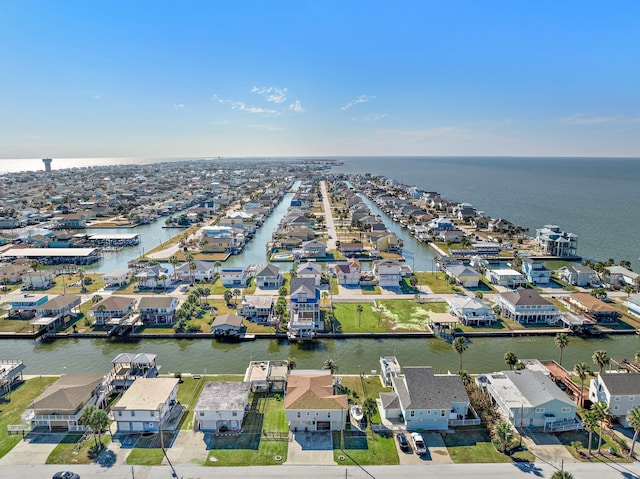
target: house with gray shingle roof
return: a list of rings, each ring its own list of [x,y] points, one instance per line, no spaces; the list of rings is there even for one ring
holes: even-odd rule
[[[593,403],[604,401],[607,405],[611,413],[612,417],[619,421],[624,427],[630,427],[627,421],[627,416],[629,412],[633,407],[640,406],[640,373],[609,372],[604,372],[590,381],[589,398]]]
[[[280,270],[277,266],[271,264],[267,264],[256,273],[256,283],[257,287],[262,288],[278,288],[282,286],[283,282],[283,276]]]
[[[521,323],[541,323],[554,324],[558,322],[560,318],[560,313],[554,306],[554,305],[545,299],[534,289],[518,288],[517,290],[500,294],[497,299],[497,304],[501,307],[503,315]]]
[[[576,405],[544,372],[527,368],[517,371],[506,371],[480,375],[476,379],[476,383],[490,395],[503,414],[514,427],[543,427],[547,430],[566,430],[578,428],[579,423],[576,419]]]
[[[403,368],[404,375],[390,377],[394,393],[380,393],[380,399],[383,407],[381,413],[384,419],[404,422],[406,430],[448,430],[451,420],[457,420],[466,417],[469,410],[469,399],[461,377],[457,375],[447,374],[434,374],[432,367],[420,366]]]

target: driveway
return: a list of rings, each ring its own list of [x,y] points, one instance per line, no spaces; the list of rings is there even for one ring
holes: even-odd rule
[[[554,434],[533,430],[529,428],[524,428],[518,431],[522,434],[523,441],[531,453],[535,455],[537,459],[554,465],[559,465],[563,463],[578,462],[570,453],[564,445],[562,445],[558,438]]]
[[[207,446],[204,440],[204,433],[200,431],[182,430],[181,429],[171,447],[166,450],[168,456],[172,463],[177,464],[205,463],[207,458],[208,453]],[[162,464],[168,464],[165,457]]]
[[[435,464],[453,464],[440,433],[422,433],[423,438],[427,449],[427,453],[419,457],[412,448],[409,452],[404,452],[400,449],[397,439],[394,441],[397,449],[400,465]],[[406,437],[411,445],[410,432],[403,431]]]
[[[66,434],[40,434],[28,433],[24,440],[20,441],[15,447],[0,460],[0,465],[32,465],[45,464],[49,455]]]
[[[335,464],[333,457],[333,445],[331,432],[296,432],[291,434],[292,439],[289,444],[287,459],[284,465],[331,465]]]

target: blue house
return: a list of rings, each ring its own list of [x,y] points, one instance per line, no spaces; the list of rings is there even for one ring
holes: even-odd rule
[[[552,274],[551,270],[547,269],[541,261],[531,258],[524,258],[522,262],[522,270],[529,283],[536,285],[549,283]]]

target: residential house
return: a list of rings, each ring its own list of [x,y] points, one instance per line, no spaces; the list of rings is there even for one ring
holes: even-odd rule
[[[296,278],[310,278],[314,280],[315,287],[321,285],[322,273],[322,266],[315,262],[306,262],[300,264],[296,269]]]
[[[397,260],[385,259],[374,263],[372,271],[378,281],[378,285],[382,287],[398,287],[401,280],[401,265]]]
[[[449,230],[443,230],[438,232],[436,238],[440,241],[448,243],[460,243],[465,235],[463,231],[458,229],[453,229]]]
[[[159,264],[152,266],[147,266],[137,273],[135,275],[138,287],[147,289],[164,288],[172,284],[171,276],[169,273],[169,269]]]
[[[592,403],[605,402],[609,409],[612,417],[625,427],[631,427],[627,420],[628,413],[634,407],[640,406],[640,373],[610,372],[603,372],[590,381],[589,392],[589,398]]]
[[[122,321],[128,319],[132,316],[135,309],[136,299],[122,296],[109,296],[90,307],[88,313],[94,317],[97,325],[118,324]]]
[[[317,431],[334,431],[343,429],[345,425],[349,407],[346,394],[335,394],[333,377],[330,371],[324,370],[294,370],[289,373],[284,405],[286,417],[291,431],[295,432],[300,431],[310,432]]]
[[[207,382],[201,392],[194,409],[194,430],[227,432],[225,431],[237,431],[241,429],[244,416],[249,410],[249,400],[250,386],[249,382],[227,381],[216,381],[214,382]]]
[[[601,300],[587,293],[574,293],[566,297],[562,298],[575,309],[584,314],[595,322],[600,323],[608,323],[613,322],[620,318],[621,314],[617,309]]]
[[[571,264],[559,268],[558,273],[559,279],[569,284],[582,287],[589,286],[595,280],[596,276],[595,271],[590,267],[578,264]]]
[[[233,243],[234,245],[233,237],[229,236],[213,236],[203,235],[199,243],[202,253],[229,253],[233,251]]]
[[[401,254],[403,245],[402,240],[397,237],[394,233],[387,233],[382,235],[377,239],[376,239],[374,244],[377,251],[380,252],[385,252],[397,254]]]
[[[547,284],[550,282],[552,271],[546,268],[541,260],[534,259],[534,258],[527,257],[522,259],[522,265],[523,273],[527,279],[528,282],[534,285]]]
[[[0,284],[5,285],[11,284],[15,284],[19,283],[23,281],[23,276],[29,272],[29,265],[25,264],[9,264],[0,267]]]
[[[576,419],[576,404],[542,371],[527,368],[517,371],[506,371],[479,375],[476,379],[476,383],[486,391],[492,398],[513,427],[542,427],[547,431],[576,429],[580,427],[580,423]]]
[[[224,314],[217,316],[211,325],[211,331],[214,335],[224,337],[238,337],[244,330],[243,322],[244,318],[241,316],[234,314]]]
[[[26,368],[22,360],[6,359],[0,359],[0,398],[5,394],[10,393],[13,388],[15,383],[23,380],[23,376],[22,372]]]
[[[356,258],[351,258],[347,261],[334,264],[329,267],[337,279],[339,285],[348,286],[355,286],[359,285],[361,274],[361,268],[360,263]]]
[[[576,256],[577,252],[577,243],[578,239],[575,234],[561,231],[559,227],[555,225],[545,225],[544,228],[536,229],[536,250],[540,253],[544,255],[556,256],[561,257]]]
[[[48,300],[48,295],[38,294],[24,294],[12,298],[9,314],[10,317],[15,315],[23,317],[26,317],[35,315],[38,307],[44,305]]]
[[[626,304],[628,309],[628,313],[640,318],[640,294],[635,294],[628,297]]]
[[[27,407],[22,417],[22,423],[28,425],[32,431],[38,428],[45,428],[51,431],[57,430],[72,431],[82,431],[86,428],[80,424],[80,418],[85,408],[91,406],[102,406],[106,400],[106,396],[102,390],[103,374],[89,373],[73,373],[64,375],[52,384],[46,387],[42,393]]]
[[[283,283],[283,275],[278,267],[274,265],[270,264],[266,264],[265,266],[258,270],[255,276],[256,278],[256,286],[259,288],[272,288],[276,289],[281,287]]]
[[[50,330],[54,329],[59,326],[64,325],[66,316],[75,315],[74,308],[80,307],[81,301],[81,296],[77,295],[60,295],[36,307],[36,319],[29,321],[32,326],[44,327]]]
[[[188,262],[183,264],[176,268],[172,275],[174,281],[186,281],[190,282],[197,281],[210,281],[215,278],[215,273],[214,269],[215,267],[214,263],[206,261],[197,260],[193,261],[195,268],[191,268]]]
[[[44,270],[42,271],[28,271],[23,274],[22,279],[26,289],[35,290],[45,290],[50,288],[54,283],[56,275],[52,270]]]
[[[116,269],[104,274],[102,277],[102,281],[105,287],[120,287],[128,284],[131,278],[132,271],[128,269]]]
[[[323,325],[320,306],[320,292],[315,283],[314,278],[309,278],[293,277],[290,282],[290,297],[288,306],[289,314],[289,319],[288,332],[291,338],[312,338],[318,330],[323,329]]]
[[[550,302],[545,299],[534,289],[517,288],[518,290],[499,294],[497,298],[497,304],[502,308],[502,315],[515,321],[522,323],[541,323],[554,324],[558,322],[560,318],[560,314]]]
[[[322,258],[326,257],[326,253],[327,247],[326,243],[321,241],[315,240],[310,240],[302,243],[300,247],[300,257],[309,258]]]
[[[222,285],[228,288],[242,288],[246,287],[247,283],[248,277],[246,270],[242,267],[229,267],[225,268],[221,268],[220,277]]]
[[[178,305],[178,299],[170,296],[143,296],[140,300],[138,307],[138,311],[140,315],[140,320],[145,324],[155,325],[160,324],[170,325],[174,323],[175,319],[175,315]]]
[[[253,295],[243,296],[240,311],[242,315],[253,322],[262,323],[267,323],[272,321],[273,317],[274,296],[268,295]]]
[[[388,388],[392,387],[392,377],[398,377],[401,372],[401,368],[397,359],[395,356],[381,356],[379,362],[380,360],[380,379],[383,386]]]
[[[446,218],[437,218],[432,220],[429,224],[429,228],[434,231],[438,232],[450,230],[454,230],[455,226],[451,220]]]
[[[444,266],[445,273],[456,279],[456,282],[466,288],[477,288],[482,275],[471,267],[460,264],[448,264]]]
[[[177,404],[177,395],[179,379],[175,378],[143,378],[136,379],[133,383],[123,394],[119,401],[111,408],[115,419],[118,433],[139,432],[153,432],[173,430],[177,427],[177,421],[169,421]]]
[[[622,287],[626,285],[630,285],[634,286],[636,285],[635,281],[640,275],[628,269],[621,266],[610,266],[605,268],[609,273],[606,279],[608,283],[615,287]]]
[[[465,419],[469,411],[469,399],[461,377],[456,374],[434,374],[432,367],[403,367],[403,375],[391,376],[391,381],[394,392],[390,393],[380,393],[380,398],[382,405],[381,414],[385,419],[403,422],[407,430],[448,430],[450,426],[450,421]]]
[[[111,385],[119,392],[129,388],[133,382],[139,378],[155,378],[158,374],[158,367],[156,364],[156,354],[140,353],[136,354],[130,353],[119,353],[112,361],[112,369],[108,375]]]
[[[453,297],[447,300],[450,308],[450,312],[460,320],[460,322],[468,326],[490,325],[496,322],[497,318],[487,304],[476,298],[462,297]]]
[[[499,269],[493,269],[487,270],[486,275],[491,284],[511,288],[516,288],[527,284],[527,279],[519,272],[513,269],[507,269],[501,268]]]
[[[341,242],[338,248],[346,257],[348,257],[360,254],[365,251],[364,244],[361,242],[354,242],[356,243],[348,242],[344,242],[346,243]]]
[[[289,365],[287,361],[281,360],[275,360],[271,361],[251,361],[245,373],[244,382],[250,384],[251,391],[256,392],[284,392],[286,388],[289,371]]]
[[[500,218],[490,220],[487,226],[488,231],[492,232],[501,233],[505,233],[515,229],[515,225],[506,219]]]

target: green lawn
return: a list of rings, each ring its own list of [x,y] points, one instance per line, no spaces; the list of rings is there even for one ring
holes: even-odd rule
[[[391,329],[393,331],[401,330],[402,331],[422,331],[427,330],[427,322],[430,312],[439,313],[446,312],[448,307],[446,303],[435,302],[431,303],[417,303],[412,300],[379,300],[378,305],[383,311],[383,316],[386,316],[392,324]]]
[[[451,458],[454,463],[504,463],[513,462],[509,456],[499,453],[493,445],[489,436],[485,430],[465,430],[450,434],[443,435],[443,439],[446,445]]]
[[[83,433],[68,433],[58,445],[54,449],[50,454],[46,462],[48,464],[90,464],[97,458],[96,449],[96,440],[94,435],[87,440],[80,442],[83,436]],[[110,434],[106,433],[101,436],[100,442],[104,448],[111,440]]]
[[[213,466],[230,466],[271,465],[280,464],[286,460],[288,447],[288,428],[284,408],[284,401],[273,396],[257,393],[250,396],[251,409],[243,421],[243,432],[239,434],[213,438],[206,465]]]
[[[592,441],[591,446],[592,452],[591,456],[587,456],[588,432],[584,431],[570,431],[557,434],[557,436],[563,445],[565,445],[571,454],[579,460],[587,462],[601,462],[605,459],[611,460],[617,462],[632,462],[625,455],[621,454],[621,447],[614,441],[612,437],[605,433],[603,437],[601,449],[602,454],[597,454],[598,440],[598,434],[599,428],[596,428],[592,435]],[[572,448],[572,443],[577,441],[583,444],[578,453],[573,446]],[[612,455],[607,452],[612,448],[617,451],[619,455]]]
[[[391,331],[391,325],[382,312],[374,310],[374,302],[350,303],[346,303],[334,301],[333,306],[334,313],[337,323],[339,323],[344,333],[365,332],[387,332]],[[362,312],[358,314],[358,306],[362,307]]]
[[[161,448],[133,448],[126,459],[126,464],[130,465],[149,466],[161,465],[164,455]]]
[[[0,458],[7,454],[22,438],[22,434],[16,434],[8,435],[6,426],[21,423],[21,416],[26,408],[36,397],[40,395],[46,386],[56,381],[58,377],[38,377],[16,385],[13,389],[10,394],[3,395],[0,399]]]
[[[333,431],[333,437],[334,459],[337,464],[342,465],[395,465],[399,464],[399,459],[394,441],[393,435],[381,435],[376,433],[360,434],[353,432],[344,435],[344,449],[341,448],[343,441],[341,432]]]
[[[381,294],[381,290],[379,286],[375,285],[365,285],[361,286],[362,295],[377,295]]]
[[[519,328],[511,327],[512,321],[502,318],[498,318],[492,325],[476,326],[469,326],[461,324],[456,324],[456,330],[462,332],[468,332],[491,331],[500,331],[502,330],[507,331]]]
[[[0,332],[28,333],[32,333],[32,326],[29,324],[30,320],[28,319],[7,319],[5,314],[4,318],[0,318]]]
[[[458,292],[458,288],[453,285],[451,285],[446,281],[444,273],[440,272],[416,272],[418,279],[418,285],[426,285],[433,293],[440,294],[454,294]]]
[[[184,376],[178,387],[178,402],[186,407],[186,411],[181,420],[179,425],[179,429],[186,429],[190,430],[192,428],[193,414],[193,409],[204,386],[209,381],[242,381],[243,376],[239,375],[220,375],[210,376],[209,375],[196,379],[191,376]]]

